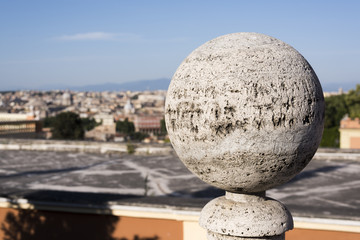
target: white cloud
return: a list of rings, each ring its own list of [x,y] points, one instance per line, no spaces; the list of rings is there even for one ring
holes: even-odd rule
[[[89,32],[85,33],[80,33],[69,35],[64,35],[52,38],[61,41],[89,41],[104,40],[108,40],[126,42],[137,42],[160,43],[171,43],[184,42],[188,41],[188,38],[180,37],[176,38],[172,38],[158,39],[157,38],[153,39],[144,38],[140,35],[135,34],[131,33],[121,33],[101,32]]]
[[[145,38],[140,35],[131,33],[122,33],[100,32],[88,32],[86,33],[80,33],[69,35],[64,35],[52,38],[53,40],[66,41],[85,41],[108,40],[126,42],[137,42],[160,43],[172,43],[185,42],[189,40],[190,39],[182,37],[174,38],[167,38],[163,39],[159,38],[151,39]]]
[[[134,34],[120,33],[99,32],[90,32],[86,33],[79,33],[71,35],[63,35],[59,37],[54,38],[62,41],[76,41],[97,40],[131,40],[140,39],[140,36]]]

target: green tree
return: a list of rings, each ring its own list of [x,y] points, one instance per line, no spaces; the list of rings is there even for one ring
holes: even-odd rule
[[[48,128],[53,126],[55,119],[55,117],[47,117],[42,120],[43,124],[43,127]]]
[[[81,119],[78,114],[70,112],[64,112],[62,113],[61,113],[56,116],[52,125],[53,129],[52,130],[52,138],[57,139],[78,140],[80,140],[84,138],[84,131]]]
[[[165,119],[161,119],[163,120],[160,120],[160,124],[161,132],[162,135],[166,135],[167,133],[167,131]]]
[[[325,119],[323,135],[321,140],[320,147],[339,147],[339,141],[340,135],[338,130],[340,123],[341,119],[348,113],[348,108],[345,99],[345,94],[341,95],[337,95],[328,97],[325,98]]]
[[[348,107],[348,111],[349,115],[350,118],[354,118],[359,117],[360,119],[360,84],[357,84],[355,90],[350,90],[346,96],[345,95],[345,100]]]
[[[97,126],[98,126],[102,123],[97,123],[95,119],[93,118],[89,119],[91,118],[81,118],[82,125],[84,130],[89,131],[96,127]]]
[[[322,139],[320,145],[320,147],[324,147],[339,148],[340,136],[339,128],[337,125],[336,127],[326,128],[324,128]]]
[[[326,97],[325,100],[325,107],[326,105],[325,112],[325,128],[330,128],[339,126],[341,120],[348,112],[348,108],[346,103],[345,98],[346,95],[337,95],[335,96]]]
[[[128,121],[128,119],[127,117],[124,121],[120,121],[120,120],[116,122],[116,131],[120,133],[127,134],[125,135],[130,135],[134,133],[135,132],[135,128],[133,122]]]
[[[346,94],[339,95],[327,97],[325,99],[325,106],[326,104],[325,113],[325,122],[323,136],[320,146],[323,147],[339,147],[339,137],[340,139],[339,128],[341,119],[348,113],[350,118],[360,117],[360,85],[358,84],[355,90],[351,90]]]
[[[129,135],[131,139],[131,140],[140,141],[144,140],[145,138],[149,137],[149,135],[145,133],[139,132],[134,132]]]
[[[84,130],[88,131],[94,128],[99,125],[101,125],[101,123],[97,123],[94,118],[81,118],[81,120],[82,126]],[[43,127],[53,127],[56,120],[56,117],[47,117],[42,120],[43,123]]]

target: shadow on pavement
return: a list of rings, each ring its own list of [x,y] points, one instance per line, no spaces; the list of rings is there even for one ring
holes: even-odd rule
[[[317,168],[310,170],[304,170],[287,183],[284,185],[292,184],[298,181],[305,179],[313,178],[319,176],[320,173],[325,173],[335,171],[340,168],[342,168],[342,166],[325,166],[323,167]]]

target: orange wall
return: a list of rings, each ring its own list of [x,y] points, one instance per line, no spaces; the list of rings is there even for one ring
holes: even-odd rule
[[[360,238],[360,233],[343,232],[335,231],[314,230],[310,229],[296,229],[286,232],[286,240],[359,240]]]
[[[44,239],[59,240],[99,239],[104,240],[183,240],[183,235],[182,222],[173,220],[152,219],[125,217],[121,217],[109,215],[68,213],[64,212],[58,212],[35,210],[19,210],[0,208],[0,239],[19,240],[40,240]]]
[[[130,240],[132,240],[135,234],[140,236],[147,237],[146,240],[183,240],[183,229],[181,221],[168,220],[160,219],[136,218],[130,217],[121,217],[121,221],[119,221],[113,234],[113,236],[123,236]]]
[[[122,217],[110,215],[73,213],[49,211],[37,210],[20,210],[9,208],[0,208],[0,240],[49,240],[73,240],[85,239],[114,240],[183,240],[183,226],[181,221],[161,219],[126,217]],[[286,233],[286,240],[360,240],[360,233],[333,231],[302,229],[294,229]]]

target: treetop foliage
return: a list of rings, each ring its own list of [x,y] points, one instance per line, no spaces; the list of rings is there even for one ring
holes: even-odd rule
[[[116,122],[116,131],[123,134],[128,135],[129,135],[135,132],[135,127],[133,123],[128,120],[128,118],[127,117],[124,121],[120,121],[120,120]]]
[[[360,84],[357,84],[355,90],[350,90],[345,96],[345,100],[346,104],[348,107],[348,113],[350,118],[353,118],[360,117]]]
[[[143,133],[139,132],[135,132],[135,128],[134,123],[129,121],[127,117],[124,121],[120,121],[120,120],[116,122],[116,131],[125,135],[131,139],[131,140],[140,141],[144,139],[150,135]]]
[[[80,118],[78,114],[71,112],[64,112],[52,117],[48,117],[43,120],[43,126],[52,128],[52,138],[55,139],[81,140],[84,138],[85,131],[88,131],[99,125],[94,119],[84,118]]]
[[[81,119],[78,114],[71,112],[64,112],[59,114],[54,118],[53,125],[52,134],[52,138],[57,139],[78,140],[82,140],[84,137],[84,131]]]
[[[358,84],[355,90],[351,90],[346,94],[331,96],[325,98],[325,128],[338,127],[340,124],[341,119],[347,114],[348,114],[350,118],[354,118],[359,117],[360,119],[360,84]]]
[[[351,90],[346,94],[331,96],[325,98],[325,120],[323,138],[320,147],[339,147],[339,128],[341,119],[347,114],[352,118],[360,117],[360,84],[357,84],[355,90]]]

